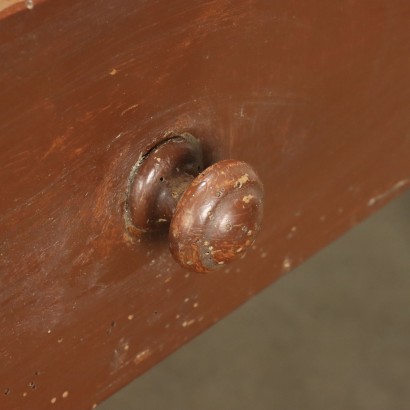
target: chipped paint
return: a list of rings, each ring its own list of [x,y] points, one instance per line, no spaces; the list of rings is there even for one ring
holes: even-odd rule
[[[244,196],[242,199],[243,202],[248,203],[254,198],[254,196],[249,194],[249,195]]]
[[[246,173],[237,179],[234,185],[235,188],[241,188],[245,183],[249,181],[249,175]]]

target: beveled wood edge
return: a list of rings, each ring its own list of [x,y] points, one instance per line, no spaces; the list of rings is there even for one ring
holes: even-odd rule
[[[18,12],[21,12],[25,10],[29,11],[34,9],[37,5],[47,0],[0,0],[0,20],[10,16]]]

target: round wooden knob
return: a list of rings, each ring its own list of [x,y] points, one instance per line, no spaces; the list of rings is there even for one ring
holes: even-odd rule
[[[183,266],[199,272],[205,272],[213,270],[232,261],[242,255],[253,243],[261,225],[263,189],[260,181],[251,167],[244,162],[233,160],[224,160],[211,166],[193,180],[180,199],[171,222],[169,235],[171,252],[175,259]]]
[[[128,203],[129,216],[133,227],[141,231],[153,231],[163,224],[170,221],[169,235],[170,251],[177,262],[183,267],[196,272],[210,272],[242,256],[253,243],[260,229],[263,210],[263,187],[260,180],[249,164],[235,160],[224,160],[216,163],[202,171],[202,156],[198,140],[187,134],[170,139],[153,150],[147,155],[132,177]]]

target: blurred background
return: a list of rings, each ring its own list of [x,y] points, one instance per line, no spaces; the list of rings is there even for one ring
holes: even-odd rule
[[[410,410],[410,193],[406,193],[266,290],[102,404],[97,408],[103,410],[200,410],[204,409],[243,410],[255,409],[302,410],[336,409],[345,410]]]

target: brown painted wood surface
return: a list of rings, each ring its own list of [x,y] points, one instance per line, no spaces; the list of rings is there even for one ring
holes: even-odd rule
[[[52,0],[0,20],[0,320],[2,332],[0,339],[0,407],[6,409],[89,409],[198,334],[409,186],[410,182],[410,6],[409,0],[282,1],[260,0],[91,1]],[[123,210],[128,175],[141,154],[170,131],[191,133],[201,139],[212,162],[230,157],[251,163],[265,185],[265,213],[263,227],[253,250],[235,265],[215,275],[190,274],[180,269],[170,256],[166,237],[147,237],[134,244],[126,239]]]

